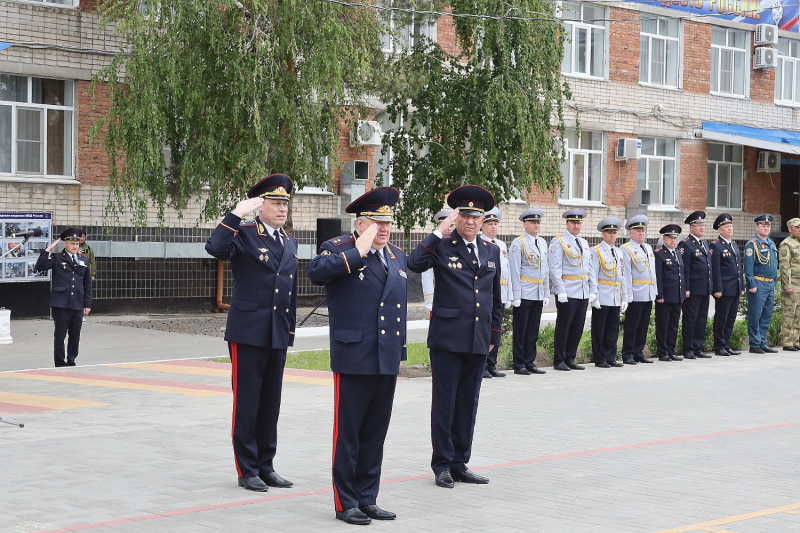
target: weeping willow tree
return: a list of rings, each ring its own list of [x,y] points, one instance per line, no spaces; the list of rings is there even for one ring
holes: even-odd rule
[[[390,120],[397,125],[384,140],[384,156],[391,154],[392,184],[403,193],[398,223],[408,231],[416,224],[424,224],[431,214],[439,210],[447,191],[466,183],[485,186],[501,201],[526,195],[534,184],[541,191],[555,192],[561,184],[560,164],[564,157],[559,140],[564,134],[563,102],[572,98],[569,88],[560,75],[564,37],[563,28],[555,17],[555,3],[550,0],[453,0],[450,4],[454,14],[481,15],[477,17],[453,17],[458,50],[447,50],[436,42],[420,39],[409,53],[398,57],[395,67],[403,81],[385,95]]]

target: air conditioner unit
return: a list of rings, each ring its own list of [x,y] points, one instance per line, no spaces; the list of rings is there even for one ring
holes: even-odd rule
[[[641,156],[641,140],[634,138],[623,138],[618,140],[618,145],[615,157],[616,161],[638,160]]]
[[[753,68],[758,69],[775,68],[777,65],[777,56],[776,49],[765,47],[757,47],[755,54]]]
[[[778,43],[778,26],[767,24],[757,24],[755,32],[755,45],[758,46],[766,45],[771,46],[776,46]]]
[[[779,152],[765,151],[760,151],[758,156],[757,171],[770,173],[779,172],[781,167],[781,155]]]
[[[350,147],[363,146],[377,146],[382,144],[382,130],[379,122],[375,121],[358,121],[356,129],[350,132]]]

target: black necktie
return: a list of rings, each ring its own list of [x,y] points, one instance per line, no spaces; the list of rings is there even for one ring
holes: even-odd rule
[[[283,247],[283,243],[281,238],[279,230],[276,229],[273,234],[274,237],[278,244],[282,247]]]
[[[379,259],[382,264],[384,268],[385,273],[389,274],[388,273],[388,265],[383,255],[382,250],[375,250],[374,255]]]
[[[472,243],[468,243],[467,246],[469,253],[475,257],[476,258],[472,261],[475,263],[479,265],[478,258],[476,251],[474,247],[475,245]]]
[[[580,243],[578,239],[577,238],[575,239],[577,250],[578,248],[579,254],[583,255],[582,254],[582,248]]]
[[[614,259],[616,263],[616,256],[614,248],[612,246],[611,250],[612,256]]]

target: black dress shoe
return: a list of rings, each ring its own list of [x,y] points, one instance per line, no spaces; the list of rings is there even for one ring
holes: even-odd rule
[[[761,348],[757,347],[751,347],[749,350],[750,353],[763,354],[765,353]]]
[[[259,492],[265,492],[269,490],[267,486],[257,475],[252,477],[238,477],[238,486],[246,489],[247,490]]]
[[[625,366],[623,364],[616,361],[609,363],[610,368],[611,367],[621,367]]]
[[[358,508],[353,508],[342,511],[336,511],[336,518],[350,524],[359,525],[366,525],[371,523],[371,519]]]
[[[695,356],[698,358],[712,358],[712,355],[701,352],[697,353],[695,353]]]
[[[489,372],[490,373],[492,377],[505,377],[506,375],[506,373],[498,371],[495,369],[490,369]]]
[[[652,363],[655,362],[651,359],[644,356],[637,356],[635,359],[636,362],[643,363]]]
[[[800,345],[794,344],[796,345],[792,345],[799,351],[800,351]]]
[[[583,370],[584,368],[585,367],[574,363],[567,363],[567,366],[572,370]]]
[[[570,368],[566,363],[562,362],[555,365],[553,366],[554,370],[564,371],[568,371],[571,369]]]
[[[362,505],[358,507],[362,512],[370,518],[376,520],[392,520],[396,518],[396,514],[391,512],[386,511],[381,509],[376,505]]]
[[[683,359],[683,357],[675,355],[671,355],[669,356],[672,361],[682,361]]]
[[[488,370],[484,370],[483,374],[483,378],[485,379],[489,379],[493,377],[492,376],[489,372]]]
[[[466,471],[460,473],[456,472],[452,473],[452,480],[466,483],[479,484],[489,484],[489,479],[474,473],[468,469],[464,470]]]
[[[449,471],[446,471],[435,474],[435,481],[436,485],[441,487],[448,488],[454,488],[454,480]]]
[[[529,375],[533,373],[531,372],[525,368],[521,368],[523,369],[516,369],[514,370],[514,374],[523,375]]]
[[[627,359],[629,360],[623,360],[624,365],[625,364],[632,365],[636,365],[637,363],[638,362],[632,359]]]
[[[799,351],[793,346],[784,346],[783,349],[785,351]]]
[[[732,354],[728,352],[726,348],[720,348],[715,351],[715,355],[722,356],[729,356]]]
[[[602,363],[596,363],[595,366],[599,368],[610,368],[610,366],[609,364],[605,362],[600,362]]]
[[[293,486],[293,482],[287,480],[283,478],[274,471],[266,474],[260,474],[260,479],[267,485],[271,487],[282,488],[288,488]]]
[[[69,360],[66,364],[66,366],[71,367],[77,366],[75,365],[77,364],[73,361],[69,362]]]
[[[658,360],[659,359],[661,361],[672,361],[672,359],[668,356],[659,356]]]
[[[687,353],[684,357],[686,359],[696,359],[696,358],[695,354],[691,353]]]
[[[729,347],[725,350],[731,355],[741,355],[742,352],[741,351],[733,350],[733,349]]]
[[[534,365],[530,366],[532,367],[527,367],[527,370],[532,374],[544,374],[547,372],[544,370],[540,369]]]
[[[766,353],[777,353],[778,351],[774,349],[767,346],[761,348]]]

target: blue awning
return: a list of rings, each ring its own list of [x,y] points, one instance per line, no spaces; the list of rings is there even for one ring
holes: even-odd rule
[[[767,129],[756,128],[752,127],[711,122],[703,122],[702,129],[703,139],[744,145],[772,151],[794,154],[800,154],[800,132],[796,131]]]
[[[2,50],[11,46],[12,46],[12,43],[2,42],[0,42],[0,50]]]

